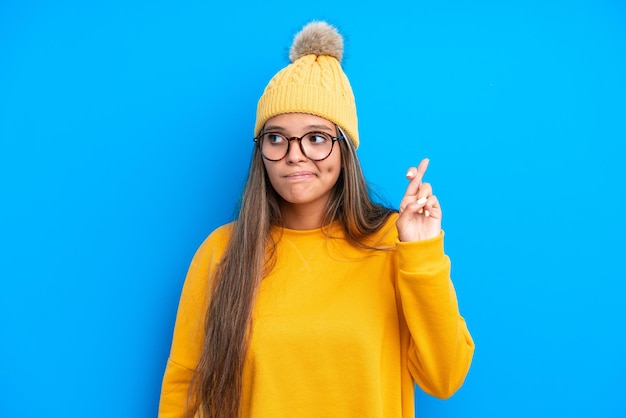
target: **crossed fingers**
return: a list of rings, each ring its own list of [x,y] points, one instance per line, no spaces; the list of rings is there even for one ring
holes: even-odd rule
[[[433,195],[432,186],[428,183],[423,183],[422,181],[430,161],[427,158],[421,161],[417,168],[412,167],[408,171],[406,176],[410,181],[400,205],[400,214],[408,211],[418,215],[422,215],[427,218],[431,216],[438,218],[441,216],[440,212],[439,203],[437,197]]]

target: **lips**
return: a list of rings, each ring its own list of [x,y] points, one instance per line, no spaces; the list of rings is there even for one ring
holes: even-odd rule
[[[285,175],[284,177],[288,179],[298,180],[299,179],[305,179],[310,178],[315,176],[315,174],[311,172],[307,171],[298,171],[300,172],[295,172]]]

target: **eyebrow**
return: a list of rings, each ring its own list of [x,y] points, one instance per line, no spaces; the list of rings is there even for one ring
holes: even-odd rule
[[[330,127],[325,125],[319,124],[309,124],[311,125],[307,125],[303,128],[308,129],[318,130],[329,131],[333,131],[334,127]],[[263,130],[264,132],[273,131],[280,131],[284,132],[285,128],[279,125],[268,125],[270,126],[265,126]]]

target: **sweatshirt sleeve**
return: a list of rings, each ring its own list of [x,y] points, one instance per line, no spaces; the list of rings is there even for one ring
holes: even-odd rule
[[[462,385],[470,366],[474,350],[474,344],[465,322],[459,312],[456,295],[450,276],[450,261],[443,251],[443,232],[437,238],[416,242],[397,242],[398,266],[398,287],[404,315],[411,335],[408,356],[408,366],[413,379],[425,392],[442,399],[452,396]]]
[[[159,408],[159,418],[175,418],[184,417],[187,406],[189,386],[202,351],[204,340],[204,325],[206,312],[208,304],[209,278],[217,263],[221,258],[227,239],[218,230],[208,237],[195,254],[188,271],[180,298],[170,353],[163,378]]]

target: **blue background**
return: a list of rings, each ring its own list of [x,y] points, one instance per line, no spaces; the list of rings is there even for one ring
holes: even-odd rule
[[[626,289],[624,167],[626,131],[626,4],[621,1],[409,1],[348,4],[332,1],[299,4],[271,2],[129,1],[114,0],[100,4],[71,0],[48,2],[3,0],[0,11],[0,417],[155,417],[161,379],[169,349],[177,304],[186,269],[197,246],[212,229],[232,219],[248,165],[257,100],[270,77],[286,64],[292,37],[309,19],[328,19],[347,37],[344,66],[357,96],[362,146],[358,151],[368,179],[385,200],[396,206],[405,188],[404,171],[425,156],[432,158],[427,176],[443,204],[447,251],[453,260],[453,276],[461,306],[478,348],[464,387],[447,402],[416,393],[419,417],[626,416],[623,394],[626,384],[624,293]]]

